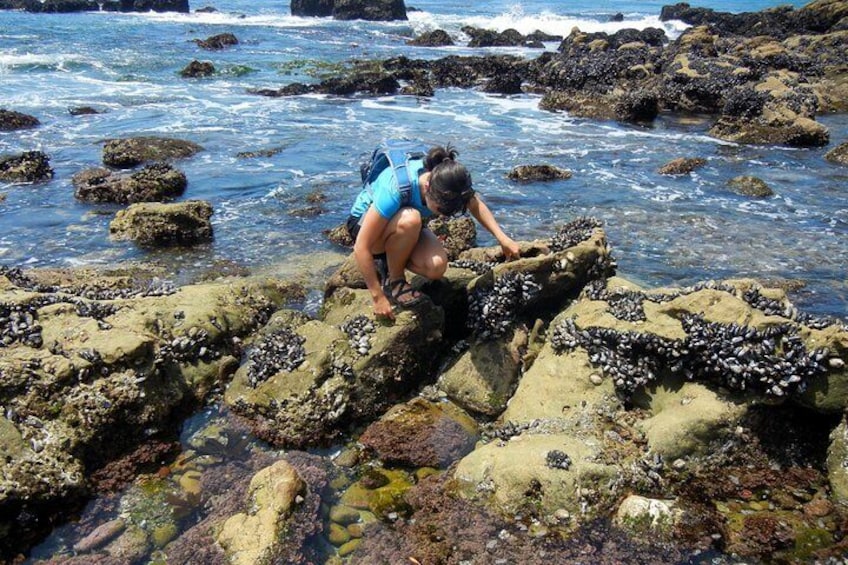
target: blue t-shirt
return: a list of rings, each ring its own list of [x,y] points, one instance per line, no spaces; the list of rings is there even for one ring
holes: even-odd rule
[[[391,167],[387,167],[377,177],[369,188],[364,188],[357,197],[351,209],[351,216],[361,218],[372,204],[376,210],[383,218],[390,219],[401,209],[401,194],[395,174]],[[422,202],[418,178],[423,170],[423,159],[411,159],[409,165],[411,188],[411,199],[406,205],[417,209],[425,218],[433,214]]]

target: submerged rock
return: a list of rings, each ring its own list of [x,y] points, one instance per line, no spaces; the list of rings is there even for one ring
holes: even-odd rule
[[[418,398],[404,404],[393,407],[378,421],[367,428],[358,440],[368,449],[372,450],[381,461],[391,466],[445,468],[472,450],[477,437],[477,425],[468,415],[449,403],[434,403]]]
[[[756,177],[748,176],[738,176],[728,181],[728,185],[744,196],[749,196],[757,198],[762,198],[774,195],[774,191],[762,180]]]
[[[668,175],[679,175],[688,174],[706,165],[706,160],[702,158],[677,158],[663,165],[658,171],[659,174]]]
[[[247,511],[228,518],[215,538],[228,557],[230,563],[252,565],[261,562],[269,556],[279,552],[278,544],[283,532],[287,529],[287,521],[297,500],[306,486],[292,465],[281,460],[257,473],[251,480],[245,505]]]

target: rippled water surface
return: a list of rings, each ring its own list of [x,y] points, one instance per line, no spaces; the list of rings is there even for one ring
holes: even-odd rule
[[[404,42],[420,32],[442,27],[461,39],[462,25],[567,34],[574,25],[588,31],[614,31],[623,27],[662,26],[672,38],[684,28],[678,23],[659,23],[660,2],[481,2],[473,3],[417,1],[409,22],[369,23],[291,17],[288,2],[216,2],[216,14],[86,14],[52,15],[0,12],[0,106],[37,116],[43,125],[33,130],[0,133],[0,153],[39,149],[49,154],[56,178],[39,185],[0,185],[0,264],[36,266],[104,265],[127,260],[160,262],[178,280],[188,280],[215,262],[231,261],[252,269],[284,273],[329,267],[339,252],[321,232],[342,222],[357,190],[358,165],[383,136],[403,136],[456,144],[474,176],[474,181],[507,230],[518,240],[551,236],[556,225],[586,214],[603,219],[622,274],[648,285],[689,284],[705,279],[738,276],[801,279],[807,286],[792,296],[807,311],[844,317],[848,308],[848,212],[847,171],[822,160],[827,148],[808,150],[738,146],[708,138],[709,119],[664,115],[650,129],[577,119],[539,110],[537,95],[504,97],[457,89],[438,90],[434,97],[337,98],[320,96],[266,99],[247,90],[309,81],[352,60],[399,55],[434,59],[445,55],[505,52],[536,58],[538,49],[411,48]],[[100,164],[103,139],[140,135],[174,136],[200,143],[206,151],[178,164],[190,181],[183,198],[210,200],[214,208],[215,243],[188,250],[151,252],[108,239],[108,224],[118,207],[75,202],[71,180],[73,174]],[[548,163],[574,171],[571,180],[520,185],[509,182],[504,175],[515,165]],[[773,197],[756,200],[735,194],[725,183],[740,174],[759,176],[776,191]],[[665,162],[680,156],[702,156],[708,163],[689,177],[666,177],[655,172]],[[202,51],[192,40],[225,32],[236,34],[240,44],[221,52]],[[182,80],[178,72],[194,59],[212,61],[218,74],[208,79]],[[831,130],[832,145],[846,141],[848,118],[840,115],[820,118]],[[759,9],[779,2],[713,2],[702,5],[732,11]],[[325,194],[324,213],[314,217],[299,214],[314,191]],[[72,117],[67,109],[87,104],[103,113]],[[238,153],[265,150],[271,155],[245,159]],[[625,15],[624,23],[608,21],[617,11]]]

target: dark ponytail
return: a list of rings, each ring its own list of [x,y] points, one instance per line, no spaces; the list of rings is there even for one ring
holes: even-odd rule
[[[452,215],[466,211],[467,205],[474,193],[471,176],[466,167],[457,161],[458,151],[449,144],[445,147],[435,146],[429,150],[424,161],[425,170],[431,171],[429,197],[434,203],[439,211],[445,215]]]

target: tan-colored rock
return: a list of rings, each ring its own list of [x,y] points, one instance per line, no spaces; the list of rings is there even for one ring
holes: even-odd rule
[[[734,402],[701,384],[689,382],[676,382],[667,379],[661,384],[648,390],[633,401],[639,406],[647,407],[652,415],[638,423],[636,427],[644,431],[650,450],[669,461],[695,455],[704,455],[722,435],[732,429],[747,411],[747,404],[743,402]]]
[[[468,350],[463,353],[456,362],[439,377],[439,388],[445,392],[451,400],[470,412],[492,417],[497,416],[505,409],[517,383],[522,365],[522,351],[527,345],[527,335],[525,330],[516,329],[510,339],[500,339],[472,343]]]
[[[241,414],[253,421],[254,431],[261,438],[278,445],[303,446],[320,444],[338,436],[348,421],[372,421],[390,406],[390,400],[420,385],[435,368],[438,357],[432,353],[440,348],[444,322],[442,310],[426,300],[415,308],[398,312],[393,323],[373,323],[374,331],[367,334],[369,345],[366,355],[351,347],[348,335],[340,329],[348,320],[373,316],[373,304],[369,291],[340,288],[324,303],[324,320],[313,320],[288,328],[303,340],[304,359],[297,367],[268,375],[255,384],[250,382],[251,363],[247,363],[239,369],[225,395],[225,401]]]
[[[259,565],[269,563],[285,526],[285,522],[296,502],[296,497],[304,491],[305,484],[291,465],[281,460],[257,473],[251,481],[245,506],[249,509],[226,520],[216,540],[228,557],[230,563],[237,565]]]
[[[564,509],[572,514],[581,514],[588,508],[581,508],[581,487],[592,485],[602,490],[618,472],[617,467],[598,462],[600,450],[597,441],[583,441],[570,433],[532,434],[525,433],[508,441],[503,445],[490,443],[480,447],[460,461],[454,474],[459,494],[472,499],[481,499],[505,515],[512,515],[526,502],[526,492],[538,492],[538,511],[542,514],[553,514],[558,510]],[[554,468],[547,464],[547,454],[553,451],[560,451],[569,456],[572,462],[568,469]]]
[[[679,512],[675,507],[675,501],[648,498],[637,495],[630,495],[622,501],[617,510],[614,519],[616,524],[629,530],[636,535],[654,535],[658,532],[669,534],[679,518]]]

